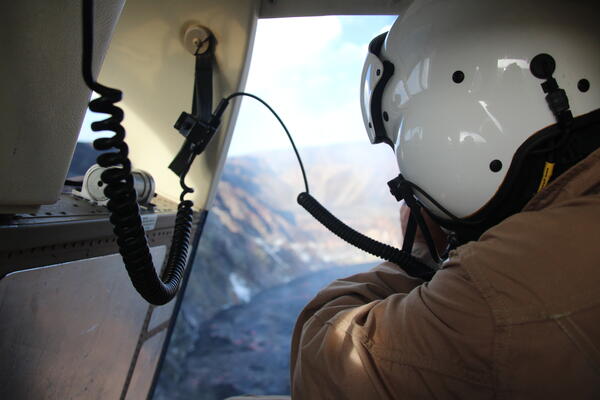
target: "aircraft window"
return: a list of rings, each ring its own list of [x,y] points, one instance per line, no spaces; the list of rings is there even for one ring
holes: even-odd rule
[[[296,195],[304,189],[300,171],[284,132],[271,114],[253,99],[244,98],[215,202],[208,217],[177,322],[155,391],[154,399],[219,399],[238,394],[289,394],[289,356],[291,335],[296,316],[317,291],[334,279],[365,270],[379,261],[347,244],[324,228],[296,203]],[[369,41],[392,24],[395,18],[388,16],[364,17],[326,17],[259,20],[246,91],[262,97],[278,112],[290,129],[304,161],[312,194],[350,226],[376,239],[397,246],[401,243],[397,203],[387,191],[386,181],[397,175],[393,152],[386,146],[370,146],[360,114],[360,76]]]

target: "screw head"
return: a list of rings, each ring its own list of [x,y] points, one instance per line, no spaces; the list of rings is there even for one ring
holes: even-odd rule
[[[465,75],[463,71],[457,70],[452,74],[452,78],[453,82],[458,83],[456,84],[463,82],[465,77]]]
[[[184,46],[187,51],[193,55],[205,53],[209,48],[209,43],[208,39],[210,35],[210,31],[206,28],[200,25],[195,24],[186,27],[183,35],[182,40]]]
[[[586,78],[579,80],[577,85],[578,89],[582,92],[587,92],[590,88],[590,83]]]

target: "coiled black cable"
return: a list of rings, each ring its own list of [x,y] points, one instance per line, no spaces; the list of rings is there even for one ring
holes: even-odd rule
[[[224,102],[228,103],[232,98],[240,96],[245,96],[250,97],[258,101],[266,107],[275,117],[283,128],[289,139],[300,166],[306,191],[299,194],[297,198],[297,203],[307,210],[312,216],[333,233],[350,244],[368,253],[401,266],[406,273],[414,277],[426,280],[430,280],[436,271],[407,252],[372,239],[356,231],[342,222],[332,214],[309,193],[308,183],[304,166],[291,134],[283,121],[275,111],[263,100],[255,95],[243,92],[237,92],[227,97]]]
[[[122,91],[101,85],[94,80],[92,72],[93,26],[94,4],[93,0],[83,0],[83,46],[82,69],[84,79],[89,88],[101,96],[90,102],[89,107],[92,111],[111,115],[107,119],[92,123],[92,131],[111,131],[115,133],[113,137],[96,139],[93,144],[96,149],[102,151],[113,149],[118,151],[100,154],[97,159],[99,166],[108,168],[100,177],[106,184],[104,192],[108,200],[107,207],[111,213],[110,219],[120,252],[133,285],[143,298],[153,305],[167,304],[176,294],[185,269],[193,219],[192,201],[183,200],[183,196],[193,190],[182,183],[183,192],[176,217],[174,233],[166,267],[161,278],[157,275],[152,259],[142,224],[131,172],[131,163],[128,157],[128,148],[125,142],[125,129],[121,124],[124,114],[122,110],[114,104],[122,99]],[[182,175],[181,182],[185,179]]]

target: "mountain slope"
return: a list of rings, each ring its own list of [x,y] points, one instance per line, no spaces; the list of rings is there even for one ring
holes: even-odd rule
[[[281,297],[277,306],[273,301],[256,306],[269,293],[291,293],[285,290],[277,291],[289,281],[314,271],[335,267],[378,262],[375,258],[347,244],[323,227],[294,201],[303,184],[296,160],[287,152],[277,152],[228,159],[217,194],[203,233],[178,321],[161,375],[158,388],[163,394],[182,386],[189,395],[195,386],[199,392],[211,392],[222,397],[240,390],[261,389],[260,380],[239,382],[251,375],[274,374],[271,367],[222,379],[224,386],[219,386],[217,372],[207,365],[229,366],[224,360],[234,360],[245,372],[251,359],[262,359],[260,354],[247,354],[238,358],[226,354],[245,351],[237,345],[229,343],[211,330],[211,324],[229,324],[228,318],[240,321],[239,330],[252,321],[267,331],[274,329],[268,322],[283,319],[295,320],[296,313],[310,297],[303,298],[292,316],[287,307],[295,301],[292,297]],[[384,242],[398,245],[400,237],[397,215],[398,204],[387,191],[386,181],[396,176],[393,154],[388,148],[380,148],[375,152],[366,152],[361,144],[302,149],[311,191],[319,201],[357,230]],[[273,368],[287,369],[285,349],[272,358]],[[279,379],[270,390],[283,389],[287,383]],[[337,269],[338,274],[323,275],[329,277],[350,274],[345,269]]]

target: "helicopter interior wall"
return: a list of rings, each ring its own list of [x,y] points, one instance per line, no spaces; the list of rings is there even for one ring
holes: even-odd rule
[[[4,190],[0,191],[0,213],[31,212],[40,204],[51,204],[57,200],[65,178],[91,91],[85,86],[81,74],[81,3],[64,0],[52,2],[41,0],[24,1],[0,3],[0,14],[2,18],[2,61],[0,65],[0,108],[2,112],[2,127],[0,131],[0,185]],[[123,6],[124,0],[99,1],[96,8],[97,18],[94,69],[99,70],[114,27]]]
[[[157,307],[148,305],[133,288],[122,262],[108,218],[108,209],[63,193],[56,204],[42,207],[37,213],[17,215],[9,220],[0,219],[0,319],[2,326],[0,336],[0,386],[3,394],[15,399],[118,398],[125,394],[132,399],[144,398],[149,390],[176,302]],[[146,234],[156,268],[163,268],[174,228],[176,205],[158,196],[155,208],[142,210],[142,220],[146,222]],[[195,214],[194,226],[201,226],[206,214]]]
[[[0,280],[0,318],[2,325],[0,332],[0,385],[4,394],[16,399],[119,398],[130,386],[133,391],[147,393],[155,364],[149,366],[144,360],[158,358],[165,330],[160,331],[148,346],[139,340],[144,337],[149,305],[132,289],[118,253],[13,273]],[[166,245],[151,248],[156,265],[162,265],[166,255]],[[144,371],[138,371],[150,375],[143,379],[132,380],[130,374],[137,359]],[[143,344],[141,353],[136,356],[138,343]]]
[[[411,2],[411,0],[374,0],[370,1],[360,0],[304,0],[300,1],[294,0],[262,0],[260,5],[259,18],[274,18],[329,15],[392,15],[397,14]]]

